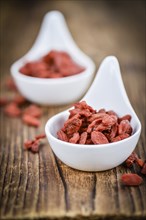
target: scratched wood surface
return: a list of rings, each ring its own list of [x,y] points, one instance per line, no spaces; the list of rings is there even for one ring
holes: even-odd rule
[[[2,219],[56,219],[144,219],[146,216],[146,178],[140,187],[123,187],[120,182],[120,178],[121,174],[129,171],[121,165],[111,170],[103,172],[83,172],[72,169],[65,165],[55,157],[46,139],[43,146],[38,154],[33,154],[23,149],[23,142],[29,138],[33,138],[36,134],[44,131],[45,124],[49,117],[67,108],[69,106],[63,106],[57,107],[50,106],[42,108],[44,112],[41,122],[41,127],[37,129],[32,128],[22,124],[21,119],[13,119],[6,117],[1,109],[0,125],[1,131],[0,160],[0,210]],[[51,10],[59,10],[63,12],[67,20],[68,25],[73,36],[80,48],[93,59],[98,67],[103,58],[108,55],[117,55],[121,66],[123,80],[130,100],[142,124],[142,131],[141,136],[136,148],[136,151],[142,159],[146,159],[145,134],[145,123],[146,119],[145,110],[146,91],[145,76],[145,36],[144,1],[98,1],[94,0],[88,1],[84,0],[44,1],[3,1],[1,3],[1,50],[1,94],[13,95],[9,92],[7,92],[3,82],[10,73],[9,69],[11,64],[17,59],[27,52],[31,46],[38,32],[43,17],[45,13]],[[137,171],[135,166],[132,171]]]

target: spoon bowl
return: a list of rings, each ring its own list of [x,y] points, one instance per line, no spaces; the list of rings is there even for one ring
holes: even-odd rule
[[[114,110],[120,117],[126,114],[130,114],[132,116],[131,125],[133,129],[133,134],[126,139],[116,142],[107,144],[93,145],[88,145],[74,144],[62,141],[57,138],[57,131],[61,129],[64,123],[67,119],[69,115],[69,111],[67,110],[56,115],[49,119],[45,127],[45,131],[49,142],[52,149],[58,158],[63,162],[69,166],[76,169],[86,171],[102,171],[114,168],[124,162],[128,158],[135,148],[139,138],[141,130],[141,124],[130,103],[125,90],[121,76],[118,60],[114,56],[110,56],[105,58],[100,67],[95,78],[93,83],[88,91],[82,100],[86,101],[88,105],[92,106],[96,110],[103,108],[107,110]]]
[[[11,73],[13,78],[20,93],[27,99],[31,101],[39,104],[48,105],[58,105],[67,104],[75,101],[80,99],[84,94],[90,85],[93,78],[95,69],[95,65],[91,59],[85,54],[80,50],[74,41],[68,29],[67,25],[63,16],[61,12],[55,11],[51,11],[45,15],[41,27],[40,31],[36,40],[29,52],[11,66]],[[19,72],[19,70],[25,63],[37,60],[44,56],[51,50],[63,51],[69,54],[74,61],[81,66],[82,66],[86,69],[80,73],[75,75],[56,79],[48,78],[47,79],[27,76]]]

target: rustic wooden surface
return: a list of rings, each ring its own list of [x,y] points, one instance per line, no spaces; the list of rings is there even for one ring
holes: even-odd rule
[[[61,106],[59,107],[43,107],[44,114],[41,121],[42,123],[40,128],[36,129],[23,125],[20,119],[13,119],[6,117],[1,110],[1,120],[0,124],[1,132],[0,161],[0,210],[2,219],[25,219],[44,218],[49,219],[56,218],[83,219],[81,218],[94,219],[144,219],[146,216],[146,178],[140,187],[123,187],[119,180],[122,173],[129,172],[122,165],[109,171],[92,173],[78,171],[70,168],[57,159],[52,152],[46,140],[38,155],[33,153],[23,150],[23,142],[29,138],[33,138],[35,134],[44,131],[44,126],[49,117],[67,108],[69,106]],[[124,83],[130,100],[137,114],[141,121],[143,127],[141,136],[137,146],[136,151],[142,159],[146,159],[145,134],[145,122],[146,118],[145,113],[146,88],[145,79],[145,38],[144,1],[89,1],[83,0],[59,1],[6,1],[2,0],[1,5],[1,81],[2,83],[9,74],[10,65],[18,58],[25,54],[32,44],[38,32],[44,14],[48,11],[56,9],[62,11],[66,17],[68,25],[76,42],[85,53],[92,57],[98,67],[104,57],[112,54],[117,56],[120,62]],[[6,94],[5,86],[1,83],[1,94]]]

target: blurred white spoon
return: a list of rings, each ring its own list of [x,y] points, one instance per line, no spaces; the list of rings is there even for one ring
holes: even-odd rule
[[[84,100],[91,106],[96,109],[104,108],[107,110],[113,110],[118,113],[120,117],[126,114],[130,114],[132,117],[131,123],[133,130],[133,134],[128,138],[118,142],[106,144],[98,145],[86,145],[74,144],[62,141],[58,139],[56,134],[58,130],[62,127],[69,114],[68,110],[67,110],[56,115],[49,119],[46,125],[45,130],[48,140],[52,149],[58,158],[66,164],[71,167],[77,169],[85,171],[101,171],[110,169],[115,167],[119,165],[125,161],[135,148],[139,138],[141,130],[141,124],[130,103],[125,90],[121,76],[118,60],[114,56],[110,56],[105,58],[100,67],[92,85],[87,93],[82,100]]]
[[[36,40],[34,44],[28,53],[20,59],[14,63],[11,67],[11,72],[18,89],[22,95],[30,101],[35,102],[39,104],[52,105],[58,105],[70,103],[76,101],[82,97],[89,87],[93,78],[95,69],[95,65],[91,59],[80,50],[74,41],[67,27],[65,20],[63,16],[60,12],[56,11],[51,11],[45,15],[40,31]],[[27,76],[19,72],[20,67],[21,67],[27,62],[34,61],[39,59],[43,56],[47,54],[50,50],[55,50],[64,51],[68,53],[76,63],[86,68],[84,71],[76,75],[71,76],[62,78],[51,79],[47,78],[39,78]]]

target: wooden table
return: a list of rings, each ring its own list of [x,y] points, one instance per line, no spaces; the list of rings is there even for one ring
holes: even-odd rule
[[[20,118],[13,119],[5,116],[1,110],[1,138],[0,161],[0,201],[1,217],[4,219],[32,219],[41,218],[50,219],[54,218],[61,219],[142,219],[146,217],[146,178],[140,187],[123,187],[120,182],[120,178],[121,174],[129,171],[121,165],[111,170],[103,172],[83,172],[72,169],[65,165],[55,157],[46,139],[46,141],[38,154],[33,154],[23,149],[23,142],[28,139],[34,137],[36,133],[43,132],[45,124],[49,117],[69,107],[67,106],[61,106],[59,107],[50,106],[46,107],[42,107],[44,114],[41,120],[41,127],[37,129],[23,125]],[[143,127],[140,139],[135,150],[142,159],[146,159],[146,152],[144,131],[145,131],[145,103],[146,98],[145,91],[146,87],[145,82],[145,38],[144,1],[97,1],[75,0],[59,1],[1,1],[1,28],[2,34],[1,41],[1,93],[12,95],[11,92],[7,92],[3,83],[5,79],[9,74],[10,65],[17,59],[27,52],[31,46],[38,32],[43,17],[46,12],[56,9],[63,12],[73,36],[80,48],[94,60],[98,68],[104,57],[111,54],[118,57],[121,67],[123,80],[130,100],[141,122]],[[138,172],[135,166],[131,171]]]

